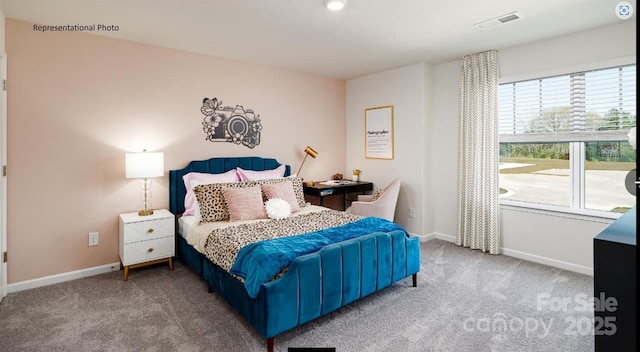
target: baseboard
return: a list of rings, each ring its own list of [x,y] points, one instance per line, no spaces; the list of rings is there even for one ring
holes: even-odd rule
[[[454,243],[456,238],[455,237],[455,236],[448,235],[440,233],[433,233],[435,234],[435,238],[449,242]]]
[[[550,266],[558,268],[591,276],[593,276],[593,268],[567,262],[555,259],[506,248],[501,248],[502,254],[508,256],[528,261]],[[455,236],[448,235],[440,233],[434,233],[427,235],[432,239],[434,238],[450,242],[455,242]]]
[[[418,237],[420,240],[420,242],[425,242],[434,238],[435,238],[433,234],[425,234],[427,235],[419,234],[410,233],[408,234],[412,237]]]
[[[9,284],[7,287],[8,293],[17,292],[21,291],[54,284],[77,279],[120,270],[120,262],[89,268],[79,270],[65,273],[58,274],[40,278]]]
[[[440,233],[434,232],[427,234],[418,234],[410,233],[410,236],[420,238],[420,242],[424,242],[435,239],[439,239],[444,240],[450,242],[455,242],[455,237],[446,235]]]
[[[510,249],[502,248],[502,253],[507,256],[515,257],[516,258],[538,263],[562,269],[587,275],[593,276],[593,268],[580,265],[563,261],[550,258],[528,253]]]

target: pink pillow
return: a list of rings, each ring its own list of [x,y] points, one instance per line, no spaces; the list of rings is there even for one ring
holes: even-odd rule
[[[188,173],[183,176],[183,180],[185,185],[186,191],[185,199],[184,203],[185,209],[183,215],[186,216],[190,215],[194,217],[197,201],[190,181],[196,181],[201,184],[227,183],[232,182],[238,182],[239,180],[238,176],[235,170],[231,170],[227,172],[219,174],[213,174],[193,172]]]
[[[289,203],[292,213],[301,210],[293,188],[293,184],[290,180],[274,184],[262,184],[262,190],[264,193],[267,200],[275,198],[279,198],[284,200]]]
[[[261,189],[259,185],[250,187],[238,188],[226,187],[222,189],[229,213],[230,221],[235,221],[259,219],[266,219],[267,217],[266,211],[263,202]]]
[[[251,181],[267,179],[279,178],[283,177],[286,170],[286,166],[282,165],[274,169],[261,171],[245,170],[239,167],[236,170],[240,181]]]

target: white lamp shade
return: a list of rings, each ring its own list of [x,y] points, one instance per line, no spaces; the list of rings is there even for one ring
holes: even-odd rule
[[[126,178],[141,178],[160,177],[164,176],[164,155],[160,152],[140,152],[138,153],[126,153],[125,158]]]

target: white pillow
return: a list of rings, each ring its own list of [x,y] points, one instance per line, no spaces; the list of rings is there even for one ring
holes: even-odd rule
[[[275,169],[269,170],[258,171],[250,170],[245,170],[239,167],[236,170],[240,181],[252,181],[268,179],[279,178],[283,177],[286,170],[286,165],[281,165]]]
[[[240,181],[235,169],[219,174],[211,174],[207,173],[191,172],[184,175],[183,178],[186,190],[185,200],[184,203],[185,207],[184,216],[191,215],[195,215],[195,210],[197,201],[193,191],[193,186],[190,185],[191,181],[195,181],[204,182],[202,184],[224,183]]]

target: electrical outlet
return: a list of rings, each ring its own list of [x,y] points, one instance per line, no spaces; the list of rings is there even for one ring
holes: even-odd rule
[[[411,218],[415,218],[415,208],[409,208],[409,217]]]
[[[97,232],[91,232],[93,233],[89,233],[89,240],[88,245],[91,246],[97,246],[99,242],[99,233]]]

